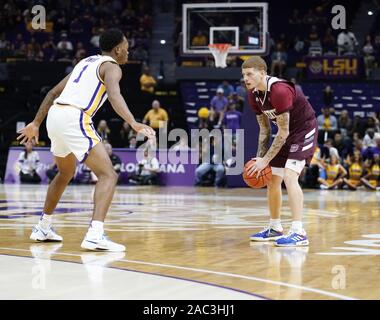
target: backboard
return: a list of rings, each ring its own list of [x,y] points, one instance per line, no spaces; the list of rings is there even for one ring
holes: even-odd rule
[[[268,3],[207,3],[183,4],[182,31],[183,36],[182,41],[182,53],[185,55],[198,55],[211,54],[207,45],[215,43],[231,43],[232,47],[228,54],[249,55],[264,55],[267,53],[268,39],[268,18],[267,13],[268,7]]]

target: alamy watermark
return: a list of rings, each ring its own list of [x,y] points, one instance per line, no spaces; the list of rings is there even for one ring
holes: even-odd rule
[[[32,7],[31,12],[34,16],[31,23],[33,29],[36,30],[42,30],[46,29],[46,10],[44,6],[42,5],[36,5]]]
[[[342,5],[334,5],[332,8],[331,13],[336,15],[332,18],[331,25],[334,30],[345,30],[346,28],[346,10],[344,6]]]
[[[342,290],[346,289],[346,270],[344,266],[340,265],[336,265],[331,269],[331,273],[334,274],[336,274],[333,278],[331,282],[331,285],[333,289],[338,290]]]

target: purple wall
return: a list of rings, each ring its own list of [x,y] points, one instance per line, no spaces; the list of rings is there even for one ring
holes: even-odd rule
[[[195,182],[195,172],[196,164],[161,164],[160,167],[161,171],[160,176],[160,180],[162,184],[170,186],[193,186]],[[137,162],[136,157],[136,150],[122,149],[114,149],[114,154],[118,155],[122,161],[121,176],[122,181],[126,183],[128,176],[135,172]],[[5,176],[5,183],[20,183],[19,178],[18,155],[23,151],[23,147],[11,147],[9,150]],[[53,161],[53,157],[48,148],[34,148],[34,150],[38,152],[40,157],[40,165],[37,171],[41,178],[43,183],[49,183],[45,173]],[[160,150],[158,157],[160,164],[164,159],[167,151]],[[78,163],[76,175],[81,174],[82,165]],[[190,163],[191,152],[187,155]]]

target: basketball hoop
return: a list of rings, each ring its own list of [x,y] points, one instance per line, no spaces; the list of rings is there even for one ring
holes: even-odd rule
[[[222,68],[226,68],[227,66],[226,62],[228,53],[231,47],[231,44],[223,43],[218,43],[214,44],[209,44],[208,47],[214,57],[215,61],[215,67]]]

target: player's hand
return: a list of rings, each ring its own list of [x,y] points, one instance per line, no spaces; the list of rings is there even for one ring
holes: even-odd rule
[[[37,126],[33,121],[26,126],[18,131],[19,135],[16,139],[20,141],[20,145],[28,142],[32,142],[33,145],[37,145],[39,141],[39,126]]]
[[[249,177],[252,177],[256,175],[257,177],[260,176],[261,171],[267,167],[269,163],[268,161],[263,158],[257,157],[258,158],[253,158],[251,159],[257,161],[249,167],[248,166],[248,171],[247,173]]]
[[[131,127],[138,133],[144,134],[143,135],[148,137],[149,139],[154,138],[156,134],[154,130],[150,127],[144,124],[136,122],[135,122],[131,124]]]

